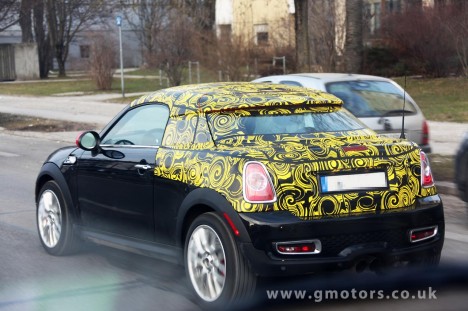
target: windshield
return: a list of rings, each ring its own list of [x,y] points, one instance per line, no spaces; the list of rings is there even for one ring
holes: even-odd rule
[[[341,82],[328,83],[326,86],[327,91],[343,100],[345,109],[346,108],[357,117],[380,117],[384,115],[401,115],[403,108],[403,91],[390,82],[382,81],[343,81]],[[411,114],[416,113],[415,105],[406,97],[404,112]]]
[[[225,112],[221,113],[217,112],[208,114],[207,117],[215,140],[220,140],[238,136],[265,135],[289,135],[328,132],[338,132],[358,130],[366,127],[346,110],[342,110],[331,112],[293,111],[287,109],[275,110],[271,110],[239,111]]]

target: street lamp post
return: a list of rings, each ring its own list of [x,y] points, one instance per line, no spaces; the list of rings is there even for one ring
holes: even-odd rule
[[[121,16],[117,16],[116,19],[116,23],[119,29],[119,37],[120,57],[120,65],[121,81],[121,85],[122,97],[125,97],[124,82],[123,62],[123,57],[122,38],[122,32],[121,28],[122,24],[122,18]]]

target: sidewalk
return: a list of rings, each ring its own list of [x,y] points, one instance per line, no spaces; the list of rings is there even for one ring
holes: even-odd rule
[[[103,101],[121,97],[117,94],[98,94],[100,95],[77,96],[53,96],[41,97],[19,96],[10,96],[0,95],[0,112],[60,120],[64,120],[72,122],[81,122],[94,123],[101,127],[105,125],[120,111],[126,106],[126,104],[110,103]]]

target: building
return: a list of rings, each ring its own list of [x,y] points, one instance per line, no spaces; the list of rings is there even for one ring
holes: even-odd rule
[[[262,46],[273,46],[277,47],[286,46],[294,46],[295,42],[294,21],[294,0],[216,0],[216,31],[219,38],[229,38],[236,37],[241,38],[247,43],[251,43]]]

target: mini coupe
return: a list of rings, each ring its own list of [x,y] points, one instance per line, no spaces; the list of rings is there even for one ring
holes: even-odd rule
[[[51,154],[42,167],[36,182],[37,224],[40,240],[46,251],[53,255],[65,255],[74,252],[82,239],[180,263],[185,267],[188,283],[199,303],[206,307],[218,307],[244,299],[253,293],[259,276],[297,275],[332,270],[370,267],[374,269],[409,263],[438,264],[444,239],[443,205],[435,187],[428,158],[414,142],[381,136],[369,129],[342,107],[343,102],[331,94],[293,86],[252,83],[213,83],[177,87],[160,90],[132,102],[99,133],[91,131],[80,134],[75,146],[60,149]]]

